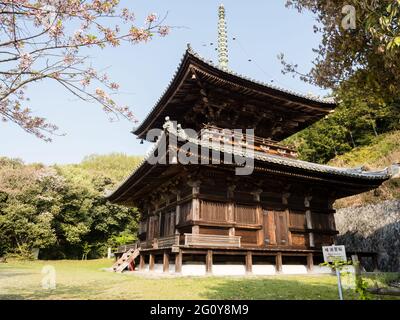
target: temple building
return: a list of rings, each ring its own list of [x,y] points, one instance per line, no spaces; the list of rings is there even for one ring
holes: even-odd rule
[[[321,246],[335,244],[336,231],[333,204],[337,199],[365,192],[378,187],[392,175],[394,167],[377,172],[368,172],[361,169],[346,169],[311,163],[297,159],[297,151],[281,143],[286,138],[302,130],[331,113],[337,107],[334,101],[299,94],[250,79],[229,70],[224,7],[220,7],[219,38],[219,64],[215,65],[200,57],[189,46],[167,90],[142,123],[135,129],[134,134],[140,139],[147,140],[152,129],[160,129],[161,134],[155,143],[154,150],[164,145],[165,152],[157,154],[159,160],[154,164],[154,152],[150,153],[139,166],[108,198],[112,203],[139,208],[141,218],[137,244],[120,248],[119,255],[129,251],[116,265],[125,268],[124,262],[137,259],[136,268],[141,271],[174,272],[189,275],[215,274],[220,275],[298,273],[317,272],[322,258]],[[237,170],[247,161],[253,166],[250,174],[239,175]],[[180,163],[177,154],[183,154],[192,160],[188,163]],[[227,155],[246,161],[223,163]],[[186,129],[194,130],[198,135],[188,134]],[[246,134],[245,130],[253,130],[255,136]],[[234,129],[242,129],[244,133],[240,134]]]

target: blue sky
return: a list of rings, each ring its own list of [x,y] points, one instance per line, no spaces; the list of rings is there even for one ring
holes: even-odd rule
[[[124,45],[115,49],[91,50],[92,63],[99,68],[107,68],[109,76],[121,85],[121,93],[115,98],[118,102],[129,105],[141,122],[167,87],[183,55],[188,42],[202,56],[216,61],[216,51],[208,44],[217,42],[217,10],[221,1],[207,0],[200,1],[166,0],[124,0],[121,5],[129,7],[134,11],[140,24],[150,12],[155,12],[162,16],[168,12],[167,24],[182,27],[173,29],[170,35],[165,38],[155,38],[151,43],[135,45]],[[8,123],[0,123],[0,156],[20,158],[27,162],[42,162],[48,164],[78,163],[87,155],[120,152],[132,155],[143,155],[148,148],[147,144],[142,145],[130,132],[135,125],[123,120],[111,123],[98,105],[90,104],[77,100],[61,88],[49,82],[45,82],[30,89],[31,106],[38,115],[46,117],[50,122],[57,124],[66,136],[54,138],[53,142],[46,143],[26,133],[14,124]],[[285,0],[251,0],[247,1],[225,0],[229,38],[237,37],[238,41],[229,41],[230,69],[258,80],[268,82],[274,79],[274,84],[299,92],[323,95],[324,91],[306,84],[288,75],[282,75],[277,55],[283,51],[289,61],[294,61],[299,64],[301,70],[308,71],[314,56],[312,49],[319,45],[320,35],[313,33],[314,16],[306,12],[299,14],[296,10],[284,8]]]

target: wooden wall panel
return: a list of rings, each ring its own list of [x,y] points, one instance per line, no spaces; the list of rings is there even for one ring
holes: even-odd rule
[[[175,212],[168,212],[170,213],[163,214],[162,217],[161,224],[162,222],[160,237],[167,237],[173,235],[175,231]]]
[[[236,223],[245,224],[257,224],[257,211],[256,207],[245,206],[241,206],[235,205],[235,219]]]
[[[192,215],[192,202],[188,202],[183,204],[180,206],[180,223],[184,223],[190,220]]]
[[[275,221],[275,215],[273,211],[270,211],[264,210],[263,219],[264,239],[264,244],[269,245],[276,245]]]
[[[236,229],[235,232],[235,236],[241,236],[241,243],[244,244],[251,244],[256,245],[257,243],[257,231],[252,230],[248,230]]]
[[[330,235],[320,234],[315,234],[314,238],[315,240],[315,246],[318,247],[325,246],[329,246],[333,244],[334,242],[334,237]]]
[[[218,228],[206,227],[201,226],[200,229],[200,234],[211,235],[215,235],[228,236],[229,234],[229,229]]]
[[[284,211],[275,211],[275,216],[276,236],[276,240],[278,245],[288,245],[288,223],[286,217],[286,215]]]
[[[227,204],[215,202],[201,201],[200,210],[200,218],[205,221],[220,222],[226,222],[227,220],[227,212],[228,208]]]
[[[308,246],[309,241],[308,240],[308,234],[300,234],[292,233],[292,244],[293,246],[297,246],[301,247]]]
[[[159,218],[156,214],[156,216],[151,216],[149,219],[149,224],[147,240],[152,240],[159,237]]]
[[[289,219],[289,223],[290,227],[295,228],[302,229],[306,228],[307,224],[306,223],[306,217],[305,212],[297,211],[290,210]]]
[[[333,230],[332,221],[333,220],[329,217],[331,216],[330,214],[316,213],[312,213],[312,224],[314,229],[327,230]]]

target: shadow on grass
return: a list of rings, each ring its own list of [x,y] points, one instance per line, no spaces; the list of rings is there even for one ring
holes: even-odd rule
[[[36,274],[33,272],[0,272],[0,280],[8,279],[14,277],[27,276],[31,276]]]
[[[307,283],[295,280],[271,279],[261,279],[243,279],[245,280],[228,279],[222,283],[209,287],[207,292],[202,294],[203,298],[214,300],[301,300],[338,300],[337,286],[326,283],[317,283],[313,282]],[[356,299],[354,293],[350,291],[345,291],[345,299]]]
[[[56,289],[43,289],[39,287],[31,288],[26,288],[15,293],[15,288],[4,288],[5,290],[10,289],[10,293],[0,293],[0,300],[85,300],[108,299],[125,299],[123,293],[119,294],[119,292],[108,295],[107,292],[110,288],[106,285],[92,284],[90,285],[57,285]],[[139,294],[137,294],[131,292],[128,299],[140,299],[143,297]]]

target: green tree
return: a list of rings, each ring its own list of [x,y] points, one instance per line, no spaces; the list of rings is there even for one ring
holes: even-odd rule
[[[92,156],[85,159],[82,164],[63,166],[46,167],[42,165],[25,165],[19,160],[0,158],[0,255],[6,253],[13,253],[25,255],[33,248],[41,248],[41,258],[75,258],[104,256],[109,245],[113,246],[135,241],[139,215],[136,209],[131,209],[110,204],[105,198],[105,193],[115,188],[122,178],[127,176],[140,161],[141,157],[130,157],[118,154],[103,156]]]
[[[285,67],[284,72],[297,72],[302,75],[303,79],[324,88],[350,90],[357,93],[359,97],[374,104],[379,100],[386,102],[399,101],[400,85],[400,30],[399,26],[400,10],[400,0],[386,0],[382,1],[370,0],[288,0],[286,6],[295,8],[300,11],[309,10],[315,14],[316,20],[315,32],[322,33],[322,42],[316,50],[317,56],[314,62],[314,67],[305,75],[297,71],[297,66],[283,61]],[[350,5],[354,7],[355,28],[343,28],[343,22],[347,17],[341,12],[346,5]]]
[[[25,166],[19,161],[0,159],[0,238],[2,243],[0,250],[12,252],[25,256],[29,256],[32,248],[44,248],[56,243],[56,236],[52,224],[54,216],[58,214],[57,195],[57,187],[61,181],[57,177],[52,170],[39,166]]]

